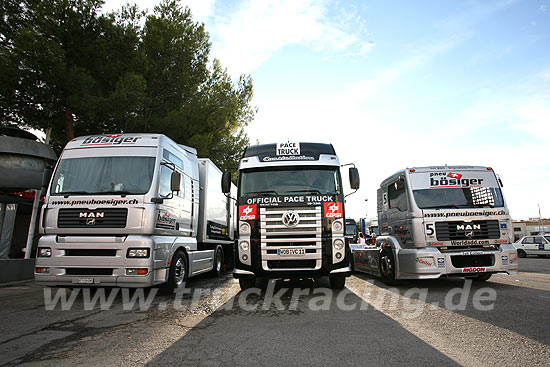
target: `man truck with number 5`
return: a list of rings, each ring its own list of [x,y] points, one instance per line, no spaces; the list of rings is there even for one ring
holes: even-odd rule
[[[379,275],[385,283],[392,284],[401,279],[432,279],[444,276],[457,276],[482,281],[488,280],[495,273],[517,274],[517,253],[513,245],[513,230],[511,218],[502,193],[502,182],[490,167],[468,166],[433,166],[404,169],[385,179],[378,190],[378,223],[380,234],[374,246],[364,246],[353,250],[353,260],[354,270]]]

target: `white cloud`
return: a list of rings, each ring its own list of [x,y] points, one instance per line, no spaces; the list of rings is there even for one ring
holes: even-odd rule
[[[226,15],[217,14],[214,23],[207,26],[212,36],[214,55],[235,74],[250,73],[277,52],[287,45],[298,45],[310,47],[326,56],[343,55],[360,56],[371,50],[373,43],[369,38],[365,28],[358,16],[347,13],[338,8],[338,3],[330,1],[300,0],[270,0],[264,1],[248,0],[241,3],[237,10]],[[337,16],[332,12],[338,12]]]

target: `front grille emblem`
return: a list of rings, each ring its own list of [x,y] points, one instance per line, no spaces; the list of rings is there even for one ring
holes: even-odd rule
[[[474,236],[474,232],[472,231],[467,231],[469,232],[465,232],[465,236],[468,237],[472,237]]]
[[[291,211],[286,211],[282,216],[282,221],[285,226],[291,228],[291,227],[295,227],[299,224],[300,218],[298,213],[294,211],[290,210]]]
[[[86,221],[86,225],[94,225],[96,224],[95,219],[96,218],[88,218]]]

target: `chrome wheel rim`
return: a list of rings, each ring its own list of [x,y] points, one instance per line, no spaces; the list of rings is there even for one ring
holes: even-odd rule
[[[184,282],[185,276],[185,265],[184,261],[181,257],[176,261],[175,268],[175,281],[178,286],[182,284]]]
[[[392,265],[391,260],[388,255],[384,255],[381,259],[380,263],[381,265],[381,272],[384,277],[389,277],[391,273],[392,269]]]
[[[222,266],[222,260],[221,251],[217,251],[216,260],[216,269],[218,273],[221,272]]]

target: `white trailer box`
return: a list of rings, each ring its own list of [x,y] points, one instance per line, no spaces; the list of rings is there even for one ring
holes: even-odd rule
[[[204,158],[199,158],[200,206],[199,212],[198,239],[198,243],[218,243],[221,241],[234,241],[234,216],[236,204],[236,200],[225,196],[221,188],[221,181],[222,173],[210,159]]]

